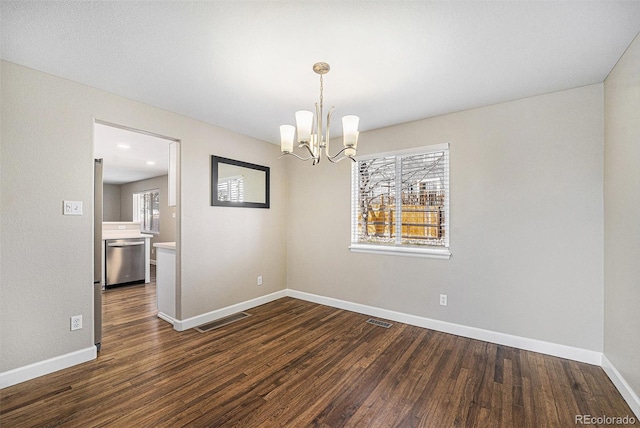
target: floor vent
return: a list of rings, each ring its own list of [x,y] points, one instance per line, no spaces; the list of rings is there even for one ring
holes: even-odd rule
[[[390,323],[374,319],[370,319],[366,321],[367,323],[382,327],[387,328],[389,328],[393,325]]]
[[[232,323],[250,316],[251,315],[245,312],[242,312],[234,314],[219,319],[210,323],[195,327],[196,330],[202,333],[213,330]]]

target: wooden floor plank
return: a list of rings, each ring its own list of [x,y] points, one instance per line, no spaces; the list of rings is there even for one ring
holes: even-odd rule
[[[402,426],[447,427],[454,426],[505,427],[574,426],[575,414],[618,416],[634,415],[601,368],[594,366],[396,323],[389,330],[366,323],[367,316],[286,297],[248,311],[252,316],[209,332],[177,332],[167,323],[157,318],[155,303],[155,283],[107,290],[103,296],[103,345],[99,359],[0,390],[0,427],[75,427],[151,426],[236,427],[305,426],[328,427],[397,427]]]

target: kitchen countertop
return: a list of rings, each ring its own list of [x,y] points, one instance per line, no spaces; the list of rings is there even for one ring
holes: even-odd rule
[[[153,237],[153,235],[147,234],[143,234],[137,231],[116,231],[113,233],[106,233],[103,230],[102,236],[102,240],[121,239],[131,239],[142,238],[149,239]]]
[[[176,243],[174,242],[166,242],[162,243],[154,243],[153,246],[158,248],[162,248],[171,250],[175,250],[176,246]]]

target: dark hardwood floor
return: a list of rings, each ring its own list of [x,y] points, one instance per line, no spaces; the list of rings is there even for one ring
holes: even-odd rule
[[[388,329],[365,323],[367,316],[289,298],[285,298],[247,311],[253,316],[204,334],[193,330],[178,332],[155,315],[155,284],[107,290],[104,294],[104,324],[103,347],[97,360],[0,390],[0,427],[64,426],[75,427],[228,427],[314,426],[319,427],[443,427],[466,426],[489,427],[577,427],[575,416],[634,416],[601,368],[594,366],[397,323]]]

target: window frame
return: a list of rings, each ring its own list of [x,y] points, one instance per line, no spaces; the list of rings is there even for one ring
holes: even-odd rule
[[[141,225],[141,233],[156,235],[160,235],[160,190],[161,189],[157,188],[138,191],[132,192],[132,211],[133,213],[132,218],[134,222],[139,222]],[[139,207],[140,195],[152,194],[157,192],[158,196],[158,223],[157,221],[158,230],[151,230],[147,229],[144,219],[140,219],[140,211]],[[153,211],[150,215],[153,216]]]
[[[451,257],[449,238],[450,230],[450,200],[449,169],[449,143],[445,143],[408,149],[360,156],[355,157],[356,162],[352,163],[351,178],[351,243],[348,250],[355,253],[364,253],[442,259],[447,259]],[[361,161],[392,157],[396,160],[409,156],[433,153],[436,152],[445,152],[446,159],[445,168],[445,180],[446,184],[444,206],[444,224],[445,230],[443,246],[415,245],[393,243],[383,244],[374,244],[359,242],[358,217],[360,188],[359,190],[360,177],[359,166]]]

